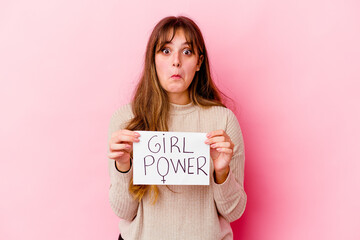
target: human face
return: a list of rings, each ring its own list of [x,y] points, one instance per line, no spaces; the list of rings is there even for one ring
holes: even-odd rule
[[[155,57],[155,64],[158,78],[163,89],[167,92],[170,102],[177,104],[186,104],[190,102],[190,99],[188,89],[195,75],[196,71],[199,71],[202,61],[202,55],[200,60],[198,54],[193,51],[187,41],[184,33],[182,29],[178,29],[175,34],[171,42],[165,44],[163,48],[156,52]]]

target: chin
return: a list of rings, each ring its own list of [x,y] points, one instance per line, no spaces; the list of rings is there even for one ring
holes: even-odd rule
[[[166,89],[167,92],[176,93],[181,93],[186,91],[188,89],[184,86],[172,86],[174,87],[170,87]]]
[[[169,93],[177,93],[177,94],[186,92],[186,88],[182,89],[170,89],[166,91]]]

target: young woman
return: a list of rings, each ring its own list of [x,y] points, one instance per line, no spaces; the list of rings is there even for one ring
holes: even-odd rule
[[[244,146],[240,126],[234,114],[221,103],[220,95],[211,78],[208,57],[203,38],[199,28],[191,19],[182,16],[164,18],[154,28],[147,44],[144,69],[131,103],[118,109],[112,116],[109,129],[109,168],[111,180],[110,193],[110,203],[115,214],[121,218],[119,228],[123,239],[167,239],[179,239],[206,240],[233,239],[230,222],[240,218],[245,209],[247,198],[243,185],[244,175]],[[205,143],[210,145],[211,168],[210,186],[180,186],[176,185],[166,186],[132,185],[132,143],[140,141],[140,135],[135,130],[190,132],[204,132],[208,134]]]

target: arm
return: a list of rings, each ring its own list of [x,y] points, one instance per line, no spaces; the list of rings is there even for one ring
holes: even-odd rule
[[[227,123],[224,135],[224,141],[218,142],[217,145],[222,145],[224,156],[228,155],[228,160],[223,160],[223,162],[217,161],[221,158],[214,160],[214,181],[213,185],[214,193],[214,198],[219,214],[223,216],[228,222],[234,221],[241,217],[245,209],[247,200],[247,196],[245,192],[243,183],[244,179],[244,161],[245,159],[243,138],[239,124],[234,114],[228,109],[227,119]],[[222,153],[221,149],[218,150]]]
[[[133,220],[136,215],[139,203],[132,196],[129,191],[129,185],[132,178],[132,168],[128,171],[126,173],[120,172],[126,169],[117,168],[115,164],[115,160],[109,158],[108,163],[110,178],[110,183],[109,198],[111,207],[116,215],[123,219],[130,221]],[[109,127],[108,137],[108,141],[109,145],[116,132],[125,127],[126,121],[131,118],[126,110],[126,105],[118,110],[112,115]],[[110,145],[108,149],[108,155],[110,152]]]

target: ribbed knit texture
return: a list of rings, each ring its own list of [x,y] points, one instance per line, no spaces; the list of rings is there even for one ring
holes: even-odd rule
[[[233,157],[230,164],[230,172],[225,182],[221,184],[215,184],[213,174],[210,174],[210,186],[204,186],[159,186],[159,196],[157,201],[153,206],[147,193],[140,203],[132,197],[128,190],[129,184],[132,177],[132,167],[128,173],[117,172],[114,160],[109,159],[109,168],[111,183],[109,195],[111,206],[116,215],[122,219],[119,224],[120,231],[124,240],[175,240],[179,239],[206,240],[228,240],[233,239],[232,231],[229,223],[241,217],[245,209],[247,197],[243,187],[244,173],[244,145],[241,130],[235,115],[228,109],[223,107],[202,108],[191,103],[186,105],[171,104],[169,119],[169,131],[182,132],[208,132],[220,129],[225,130],[235,145]],[[113,132],[123,129],[133,116],[129,103],[115,111],[111,119],[109,129],[109,141]],[[211,173],[213,173],[213,165],[211,161]]]

